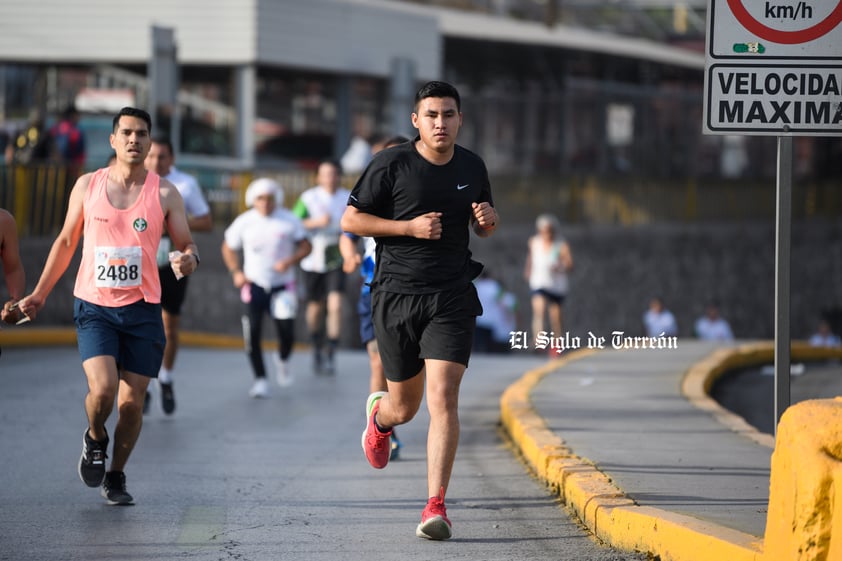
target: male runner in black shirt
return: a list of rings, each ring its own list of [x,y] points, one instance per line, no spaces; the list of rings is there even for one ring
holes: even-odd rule
[[[453,534],[444,503],[459,438],[458,401],[459,387],[470,356],[476,317],[483,312],[472,281],[483,267],[471,259],[469,225],[479,237],[487,237],[497,228],[498,216],[493,206],[486,166],[478,156],[454,143],[462,122],[459,93],[452,85],[436,81],[425,84],[416,95],[412,122],[419,134],[413,141],[381,152],[369,164],[352,192],[341,224],[343,229],[357,235],[376,237],[376,268],[372,289],[372,315],[389,391],[371,393],[366,402],[367,425],[362,442],[368,462],[375,468],[384,468],[389,461],[391,428],[412,420],[419,408],[426,388],[430,421],[427,446],[429,499],[415,534],[428,539],[448,539]]]

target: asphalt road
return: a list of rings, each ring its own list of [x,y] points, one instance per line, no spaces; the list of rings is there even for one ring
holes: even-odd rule
[[[0,560],[242,560],[420,560],[442,559],[501,560],[640,561],[643,557],[611,549],[595,541],[513,455],[498,432],[499,396],[506,386],[542,360],[531,356],[475,356],[463,384],[461,405],[462,437],[447,502],[455,536],[449,542],[431,542],[414,537],[414,530],[426,501],[425,456],[426,412],[398,431],[405,445],[402,458],[380,472],[369,467],[360,448],[367,384],[367,360],[363,352],[342,351],[336,377],[315,377],[309,373],[309,355],[293,356],[296,384],[286,389],[275,388],[271,399],[255,400],[246,396],[252,380],[242,351],[184,349],[178,357],[176,376],[177,411],[173,417],[163,416],[157,394],[127,469],[128,489],[136,499],[135,507],[107,506],[97,490],[84,487],[75,472],[86,424],[82,404],[86,388],[75,347],[34,349],[6,348],[0,358],[0,478]]]

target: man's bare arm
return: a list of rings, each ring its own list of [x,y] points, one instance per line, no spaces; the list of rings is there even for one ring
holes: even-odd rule
[[[474,202],[472,206],[471,222],[475,233],[481,237],[488,237],[496,230],[499,220],[496,210],[487,202],[478,203]]]
[[[166,228],[175,248],[183,254],[172,262],[175,274],[187,275],[191,274],[197,269],[199,262],[198,248],[193,241],[186,214],[183,199],[177,189],[169,181],[161,179],[160,193],[162,208],[165,214]]]
[[[421,215],[410,220],[395,220],[387,219],[363,212],[355,207],[349,205],[346,209],[341,221],[342,230],[361,236],[383,237],[404,236],[426,239],[440,239],[442,231],[441,217],[443,213],[437,212],[431,212]]]
[[[20,257],[19,243],[16,222],[13,216],[7,211],[0,209],[0,263],[2,263],[6,286],[10,296],[15,301],[23,297],[25,289],[25,272]]]
[[[344,234],[340,236],[339,245],[340,253],[343,259],[343,271],[347,274],[353,273],[360,264],[362,260],[358,247],[358,241],[348,236]]]
[[[32,293],[20,302],[19,309],[26,315],[33,319],[44,305],[46,300],[58,281],[67,269],[75,253],[84,228],[84,212],[83,203],[91,178],[91,174],[85,174],[77,180],[71,192],[64,224],[50,251],[38,282]]]
[[[207,232],[212,230],[213,226],[213,222],[211,214],[207,214],[200,216],[192,216],[188,217],[188,225],[191,232]]]

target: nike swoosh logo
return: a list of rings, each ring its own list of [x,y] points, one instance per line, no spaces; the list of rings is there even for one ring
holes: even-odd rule
[[[461,185],[457,184],[457,190],[462,190],[468,187],[469,185],[470,184]]]

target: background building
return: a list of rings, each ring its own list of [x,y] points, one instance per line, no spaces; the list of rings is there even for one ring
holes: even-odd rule
[[[238,213],[243,188],[255,174],[273,174],[283,182],[290,203],[313,182],[312,170],[319,159],[343,154],[353,137],[412,132],[409,119],[415,87],[429,79],[448,79],[462,92],[465,123],[459,142],[483,155],[493,176],[496,203],[505,207],[508,232],[487,259],[512,288],[520,284],[524,242],[536,214],[552,211],[562,219],[572,240],[596,252],[578,260],[592,290],[570,300],[570,325],[585,325],[599,317],[606,329],[637,326],[640,306],[654,288],[672,302],[711,286],[741,333],[767,337],[771,323],[768,254],[774,214],[775,137],[702,136],[704,8],[697,0],[632,0],[609,4],[586,0],[456,0],[446,1],[352,0],[150,0],[134,10],[109,0],[0,0],[0,129],[19,129],[35,110],[53,120],[69,102],[82,109],[88,148],[86,168],[105,164],[112,114],[126,103],[156,109],[156,126],[176,132],[179,168],[198,175],[221,225]],[[842,170],[842,140],[837,137],[795,137],[793,217],[804,225],[805,255],[799,270],[810,282],[793,279],[794,316],[803,332],[824,308],[842,309],[839,267],[836,224],[842,212],[838,179]],[[44,236],[57,232],[66,202],[67,170],[50,166],[0,166],[0,206],[14,209],[24,236]],[[225,281],[209,282],[205,294],[216,294]],[[605,274],[605,261],[621,265],[622,272]],[[697,302],[675,312],[692,317]],[[615,226],[652,226],[652,230],[611,229]],[[167,66],[172,51],[177,65]]]

